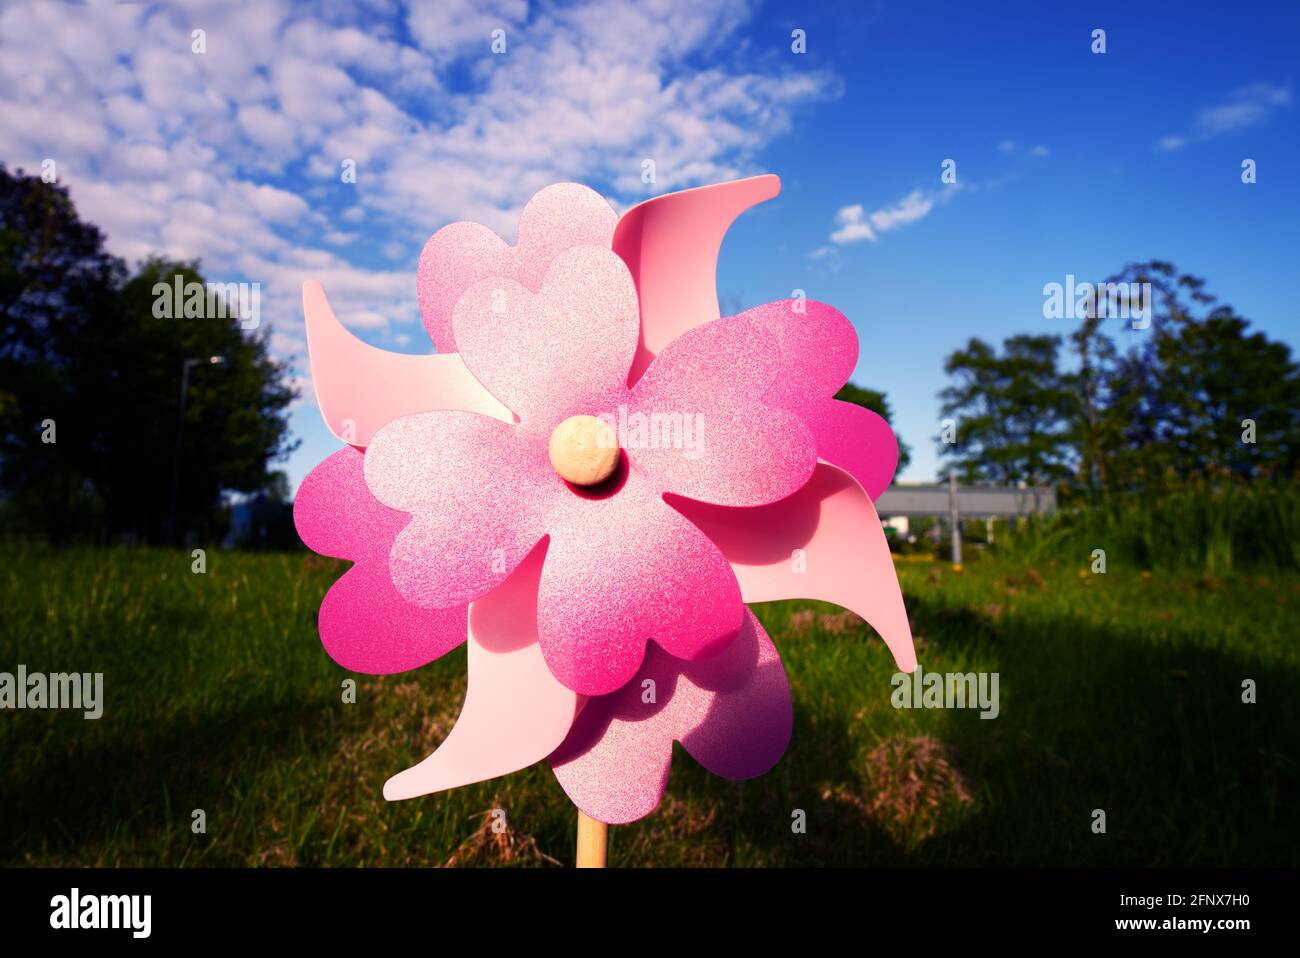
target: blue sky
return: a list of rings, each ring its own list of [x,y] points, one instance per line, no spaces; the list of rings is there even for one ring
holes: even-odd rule
[[[651,194],[758,172],[779,173],[783,195],[741,218],[724,244],[718,283],[724,307],[741,308],[804,290],[846,312],[861,334],[856,382],[886,390],[914,460],[903,480],[933,478],[943,357],[974,335],[994,342],[1017,332],[1068,332],[1067,321],[1042,318],[1043,284],[1112,274],[1127,262],[1161,257],[1207,279],[1212,290],[1276,339],[1300,341],[1300,136],[1295,95],[1300,64],[1300,4],[1191,4],[749,3],[731,0],[556,4],[511,0],[338,3],[10,4],[0,14],[0,159],[32,170],[53,157],[83,216],[105,227],[112,250],[134,260],[153,250],[202,259],[209,280],[260,282],[274,351],[293,365],[304,394],[291,419],[302,446],[286,465],[293,485],[338,445],[320,423],[308,381],[298,291],[304,278],[321,279],[340,317],[371,343],[406,352],[429,349],[414,300],[415,261],[426,237],[453,219],[479,219],[512,240],[515,212],[538,187],[564,179],[589,183],[622,209]],[[943,160],[956,160],[957,188],[940,183]],[[1256,160],[1258,183],[1241,184],[1241,161]],[[641,184],[641,159],[656,160],[656,184]],[[806,30],[807,53],[791,53],[791,30]],[[357,183],[340,182],[342,160],[356,160]],[[506,52],[489,51],[492,30],[505,30]],[[1095,28],[1106,30],[1106,53],[1090,52]],[[205,52],[193,52],[193,29],[204,29]]]

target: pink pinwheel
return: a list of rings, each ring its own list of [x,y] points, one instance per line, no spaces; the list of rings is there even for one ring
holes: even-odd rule
[[[409,798],[503,775],[548,757],[562,787],[582,812],[601,823],[631,822],[655,809],[666,785],[674,739],[712,772],[736,779],[770,770],[784,752],[791,730],[791,696],[777,649],[744,603],[798,597],[833,601],[863,616],[883,638],[903,671],[916,667],[910,631],[884,534],[871,502],[892,478],[898,449],[887,423],[865,409],[832,399],[857,363],[857,335],[840,312],[800,297],[720,318],[713,278],[722,237],[737,215],[779,191],[777,177],[765,176],[655,198],[618,218],[599,195],[572,183],[548,187],[525,206],[513,248],[483,226],[459,222],[437,232],[425,247],[418,270],[421,311],[438,355],[410,356],[375,350],[352,337],[335,318],[318,283],[304,285],[304,305],[317,398],[328,428],[349,445],[316,468],[300,489],[294,516],[310,548],[355,562],[321,604],[320,631],[327,652],[345,668],[377,674],[411,670],[469,639],[469,685],[459,721],[431,757],[386,782],[387,799]]]

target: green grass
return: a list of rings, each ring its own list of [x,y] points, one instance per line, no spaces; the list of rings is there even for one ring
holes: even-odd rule
[[[1237,572],[1300,574],[1300,484],[1286,481],[1247,480],[1202,476],[1174,481],[1151,490],[1113,494],[1105,500],[1067,502],[1061,511],[1049,517],[1008,524],[1002,540],[1013,553],[1027,559],[1060,556],[1065,549],[1076,555],[1090,555],[1095,548],[1105,550],[1108,562],[1167,571],[1193,569],[1219,575]]]
[[[1300,863],[1300,831],[1294,811],[1300,738],[1295,640],[1300,579],[1142,574],[1111,558],[1107,576],[1080,575],[1087,554],[1026,565],[1005,558],[975,563],[959,574],[936,562],[898,563],[926,671],[999,671],[1002,715],[988,722],[975,711],[894,710],[890,703],[892,664],[882,644],[855,618],[812,603],[777,603],[757,607],[784,658],[794,692],[795,726],[791,748],[773,772],[736,784],[707,775],[678,747],[665,803],[642,823],[610,829],[612,865],[1248,865]],[[0,863],[11,865],[331,865],[529,864],[573,860],[575,814],[544,764],[494,782],[393,805],[379,795],[384,778],[427,755],[455,720],[464,688],[464,649],[412,674],[385,678],[358,676],[358,703],[341,702],[342,671],[322,652],[314,627],[319,600],[344,565],[305,555],[209,554],[207,575],[193,575],[188,554],[156,550],[67,550],[0,544],[0,670],[105,672],[105,713],[97,722],[73,712],[0,712]],[[511,831],[500,837],[481,829],[491,808],[504,808]],[[1257,681],[1259,705],[1241,704],[1241,682]],[[206,811],[207,834],[191,833],[191,811]],[[1094,808],[1107,812],[1107,834],[1090,831]],[[806,834],[790,830],[795,809],[807,813]]]

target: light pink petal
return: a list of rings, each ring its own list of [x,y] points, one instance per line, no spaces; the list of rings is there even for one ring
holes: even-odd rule
[[[620,417],[620,439],[635,467],[643,468],[662,490],[721,505],[747,506],[776,501],[798,489],[810,476],[818,458],[811,433],[796,415],[763,401],[781,365],[776,342],[760,324],[742,315],[719,320],[684,332],[661,352],[630,393],[626,429]],[[638,425],[647,426],[639,437]]]
[[[536,294],[517,281],[500,278],[486,279],[468,288],[453,313],[456,336],[465,364],[488,390],[521,418],[526,429],[544,430],[547,436],[559,421],[576,412],[597,415],[610,394],[620,395],[636,344],[638,321],[636,293],[624,263],[608,249],[588,246],[571,248],[556,257]]]
[[[411,606],[397,592],[388,573],[388,548],[410,517],[381,505],[369,492],[363,477],[363,454],[347,447],[324,460],[304,480],[294,502],[294,521],[304,542],[317,553],[352,560],[355,564],[328,590],[319,613],[319,629],[323,645],[333,660],[348,670],[372,674],[391,674],[419,667],[461,644],[466,634],[466,607],[432,611]]]
[[[419,261],[417,285],[421,312],[430,337],[442,354],[458,351],[452,320],[453,310],[464,291],[482,279],[493,277],[511,278],[536,292],[553,260],[570,247],[588,245],[609,248],[617,218],[612,208],[599,194],[580,184],[562,183],[547,187],[534,195],[520,214],[517,245],[512,247],[487,228],[476,223],[456,222],[438,231],[426,244]]]
[[[635,382],[664,347],[687,330],[720,318],[716,289],[717,258],[724,235],[737,216],[754,205],[778,195],[781,180],[772,174],[672,193],[651,199],[629,209],[619,221],[613,237],[613,248],[627,264],[636,283],[641,308],[640,343],[628,382]]]
[[[792,729],[792,707],[788,683],[780,657],[758,620],[747,609],[744,624],[736,639],[720,654],[694,662],[684,662],[652,646],[634,680],[610,695],[589,700],[562,745],[550,758],[552,768],[569,798],[586,814],[605,823],[622,824],[642,818],[658,806],[667,782],[674,740],[681,741],[690,754],[713,773],[732,779],[752,778],[771,769],[785,752]]]
[[[303,285],[303,301],[313,384],[323,419],[333,435],[352,446],[365,447],[374,433],[390,421],[412,413],[438,409],[458,409],[472,411],[509,421],[512,415],[471,375],[457,355],[410,355],[390,352],[373,347],[354,336],[339,322],[328,302],[321,284],[312,280]]]
[[[818,599],[836,603],[861,616],[881,635],[901,671],[910,672],[916,667],[915,650],[897,576],[882,526],[868,495],[850,475],[834,466],[821,462],[805,487],[781,502],[747,509],[728,509],[671,497],[670,503],[710,537],[730,560],[747,603],[795,598]]]
[[[627,682],[640,667],[648,640],[653,639],[676,657],[692,659],[717,651],[735,635],[742,622],[743,608],[735,578],[721,553],[703,534],[666,505],[644,478],[632,470],[619,490],[599,500],[570,494],[551,512],[548,527],[551,536],[539,591],[539,635],[548,665],[560,682],[585,695],[605,695]]]
[[[776,343],[780,370],[763,398],[767,404],[796,413],[813,434],[819,457],[848,471],[875,500],[893,479],[898,457],[897,440],[888,424],[878,415],[859,406],[831,398],[853,373],[858,357],[858,337],[848,318],[832,307],[816,301],[781,300],[756,307],[738,315],[760,324]]]
[[[549,486],[538,482],[543,465],[553,479],[544,444],[520,439],[516,425],[471,413],[445,411],[410,415],[385,426],[373,439],[365,457],[365,480],[376,498],[391,508],[413,515],[392,546],[388,565],[398,591],[407,601],[425,608],[448,608],[478,598],[505,580],[543,535],[538,509],[544,504]]]
[[[507,775],[545,758],[564,740],[578,711],[580,698],[553,678],[542,657],[536,636],[536,595],[543,550],[540,546],[500,588],[472,605],[469,617],[468,681],[465,701],[457,722],[441,745],[425,760],[387,780],[382,794],[390,801],[406,799]]]

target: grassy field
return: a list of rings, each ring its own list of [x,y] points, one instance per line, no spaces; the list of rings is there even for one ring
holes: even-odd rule
[[[1300,757],[1299,578],[1154,574],[1119,568],[1091,576],[1082,556],[1027,565],[1004,559],[977,561],[960,573],[928,560],[898,563],[924,669],[939,672],[995,671],[1000,674],[1001,714],[989,722],[972,710],[895,710],[890,704],[892,661],[860,620],[831,607],[788,602],[757,607],[784,658],[794,692],[795,726],[791,749],[774,770],[754,782],[732,783],[705,774],[678,746],[667,796],[658,811],[638,824],[610,829],[613,865],[1300,865],[1300,821],[1294,813]],[[0,712],[0,863],[10,865],[312,866],[572,863],[574,811],[544,764],[494,782],[399,804],[382,801],[383,779],[430,753],[456,718],[464,688],[464,649],[408,676],[359,677],[357,704],[341,702],[342,671],[323,654],[314,627],[320,599],[343,565],[303,554],[209,554],[207,574],[191,574],[189,554],[156,550],[70,550],[4,544],[0,549],[0,670],[104,672],[104,718],[86,722],[78,712]],[[498,835],[485,826],[492,808],[505,809],[510,830]],[[1258,705],[1241,703],[1244,679],[1258,683]],[[206,812],[207,834],[191,832],[192,810]],[[1093,809],[1106,811],[1106,835],[1092,833]],[[806,812],[807,833],[791,832],[795,809]]]

